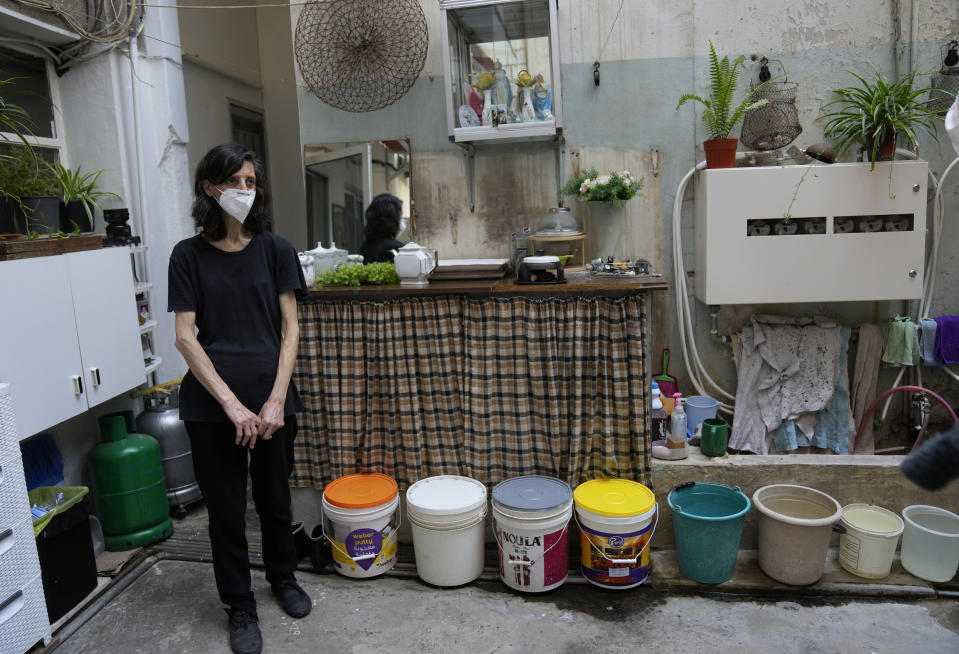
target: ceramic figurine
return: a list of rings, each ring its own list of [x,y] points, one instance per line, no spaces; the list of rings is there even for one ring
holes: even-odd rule
[[[506,72],[502,67],[501,63],[497,60],[496,65],[496,69],[494,73],[495,82],[494,87],[494,103],[497,105],[503,105],[508,109],[512,107],[513,97],[510,85]]]
[[[551,120],[555,117],[552,113],[552,95],[550,87],[544,81],[542,74],[537,74],[532,93],[532,103],[535,116],[537,120]]]

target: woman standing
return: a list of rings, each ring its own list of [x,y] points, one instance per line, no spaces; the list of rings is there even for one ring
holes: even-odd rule
[[[229,144],[212,148],[196,167],[192,213],[198,234],[175,245],[169,262],[169,311],[175,312],[176,347],[189,365],[180,390],[180,413],[191,441],[194,466],[208,509],[215,578],[220,599],[228,608],[231,649],[239,653],[259,653],[262,646],[251,579],[245,528],[247,473],[249,469],[255,506],[260,519],[267,581],[283,610],[296,619],[308,614],[313,603],[294,579],[297,556],[291,530],[292,515],[288,477],[292,470],[296,412],[302,405],[291,380],[298,343],[296,295],[305,295],[307,287],[294,248],[288,241],[265,230],[268,221],[267,187],[261,164],[244,146]]]
[[[403,242],[396,240],[397,236],[406,230],[406,222],[402,217],[402,201],[397,197],[387,193],[376,195],[365,211],[364,240],[358,251],[364,258],[364,263],[383,262],[393,262],[393,251],[403,246]]]

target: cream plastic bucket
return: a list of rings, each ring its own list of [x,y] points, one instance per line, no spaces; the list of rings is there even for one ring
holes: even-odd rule
[[[544,476],[523,476],[505,480],[493,488],[492,499],[493,528],[498,550],[499,575],[504,584],[513,589],[525,592],[545,592],[561,586],[567,580],[569,527],[573,510],[572,492],[568,484],[556,478]]]
[[[758,488],[753,495],[753,503],[760,513],[758,525],[759,563],[763,572],[776,581],[793,585],[806,585],[814,583],[820,579],[823,573],[833,526],[841,517],[842,508],[834,498],[818,490],[792,484],[777,484]]]
[[[391,569],[396,563],[398,529],[401,519],[398,512],[399,500],[396,482],[387,476],[375,473],[360,473],[339,478],[328,484],[324,490],[322,502],[322,531],[330,543],[334,569],[343,576],[355,578],[367,578],[379,575]]]
[[[484,565],[485,517],[487,513],[487,489],[481,482],[467,477],[451,475],[441,475],[420,480],[411,485],[406,492],[407,514],[411,526],[417,573],[424,582],[443,587],[465,585],[481,575]]]
[[[842,510],[841,524],[845,530],[839,537],[839,563],[846,570],[855,575],[871,579],[880,579],[886,577],[890,572],[900,535],[905,527],[903,521],[897,514],[878,506],[858,503],[845,506]]]
[[[959,516],[947,510],[927,505],[913,505],[905,508],[902,513],[905,524],[902,540],[901,563],[906,570],[915,576],[925,580],[937,583],[943,583],[952,579],[959,567]]]

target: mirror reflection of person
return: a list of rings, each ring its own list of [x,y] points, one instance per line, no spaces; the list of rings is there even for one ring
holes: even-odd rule
[[[304,296],[307,287],[292,243],[266,230],[269,218],[266,181],[261,163],[243,145],[227,144],[210,149],[196,167],[192,213],[198,234],[175,245],[169,261],[168,310],[175,312],[176,346],[189,367],[180,389],[180,415],[190,439],[196,477],[207,505],[215,581],[220,599],[227,606],[231,650],[255,654],[263,649],[251,579],[246,528],[248,472],[261,528],[266,578],[282,609],[294,619],[308,615],[313,603],[294,578],[298,558],[291,528],[292,514],[288,478],[293,468],[293,442],[296,432],[295,412],[303,407],[291,380],[298,343],[296,295]]]
[[[384,262],[394,262],[394,251],[404,246],[403,242],[396,240],[397,236],[406,230],[406,220],[402,218],[402,200],[386,192],[373,198],[365,213],[364,241],[360,247],[358,253],[363,256],[363,263]]]

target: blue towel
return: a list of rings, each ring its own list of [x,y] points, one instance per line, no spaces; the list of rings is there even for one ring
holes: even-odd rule
[[[811,446],[833,450],[838,454],[847,454],[849,446],[849,424],[850,402],[848,379],[846,374],[849,338],[852,331],[848,328],[841,328],[840,372],[835,391],[831,401],[826,409],[818,413],[812,440],[808,439],[801,431],[797,429],[793,420],[785,420],[773,433],[773,442],[778,452],[788,452],[798,448]]]
[[[919,339],[920,343],[920,356],[923,363],[928,365],[941,366],[941,362],[936,355],[936,344],[937,324],[935,320],[926,318],[920,321]]]
[[[941,316],[936,318],[937,327],[935,351],[941,361],[948,366],[959,362],[959,316]]]
[[[63,481],[63,462],[61,454],[52,435],[48,433],[42,433],[20,443],[20,447],[27,489],[31,490],[39,486],[54,486]]]

